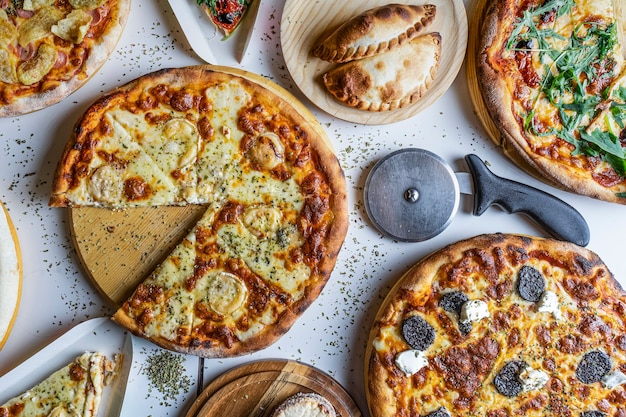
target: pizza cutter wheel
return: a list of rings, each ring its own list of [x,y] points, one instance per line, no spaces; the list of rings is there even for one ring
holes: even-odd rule
[[[375,164],[365,181],[364,196],[366,212],[377,229],[386,236],[399,241],[414,242],[427,240],[439,234],[450,224],[458,209],[461,193],[474,195],[473,214],[478,217],[492,205],[497,205],[508,213],[522,213],[527,215],[556,239],[570,241],[584,247],[589,243],[590,235],[588,226],[581,214],[568,204],[552,195],[530,186],[494,175],[478,156],[472,154],[464,156],[471,172],[456,172],[438,155],[423,149],[409,148],[390,153]]]

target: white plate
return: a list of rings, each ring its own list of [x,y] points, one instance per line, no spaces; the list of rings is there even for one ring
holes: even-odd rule
[[[118,326],[109,319],[104,317],[89,320],[76,326],[64,334],[37,353],[0,378],[0,405],[36,385],[54,372],[70,363],[77,357],[87,351],[100,352],[112,359],[114,355],[122,352],[126,335],[126,331]],[[112,401],[113,387],[106,387],[99,411],[98,416],[109,416],[108,410],[113,406]]]
[[[222,41],[224,34],[216,28],[198,5],[196,0],[168,0],[185,36],[191,47],[201,59],[210,64],[217,65],[230,65],[239,63],[236,54],[237,44],[242,41],[241,37],[245,37],[247,31],[243,29],[253,30],[253,27],[247,25],[242,22],[242,27],[240,27],[227,39]],[[247,19],[254,16],[246,16]]]

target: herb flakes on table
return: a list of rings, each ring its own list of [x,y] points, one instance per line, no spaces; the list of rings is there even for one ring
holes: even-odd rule
[[[188,393],[192,385],[191,378],[186,374],[186,370],[184,364],[185,360],[183,356],[167,351],[154,350],[146,359],[142,372],[149,379],[149,386],[148,397],[155,389],[162,394],[161,405],[166,406],[171,406],[170,401],[176,400],[181,393]]]

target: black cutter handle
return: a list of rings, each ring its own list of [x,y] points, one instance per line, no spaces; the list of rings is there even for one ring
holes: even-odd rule
[[[586,221],[578,211],[562,200],[548,193],[524,184],[497,176],[490,171],[478,156],[471,154],[465,157],[472,175],[474,186],[474,203],[473,214],[479,216],[492,205],[496,205],[502,208],[508,213],[522,213],[527,215],[545,229],[549,234],[558,239],[572,242],[580,246],[586,246],[590,239],[590,233]]]

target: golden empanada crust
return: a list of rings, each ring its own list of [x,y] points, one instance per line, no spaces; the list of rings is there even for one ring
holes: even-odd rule
[[[312,50],[312,54],[321,59],[335,63],[341,63],[375,55],[394,49],[410,40],[423,34],[434,19],[436,14],[436,6],[431,4],[418,5],[389,4],[368,10],[348,20],[342,24],[329,35],[318,40]]]
[[[323,82],[329,92],[346,105],[363,110],[374,111],[385,111],[399,109],[410,105],[416,102],[424,95],[434,79],[439,66],[441,51],[441,37],[439,33],[430,33],[414,39],[384,54],[369,57],[345,63],[323,74]]]

